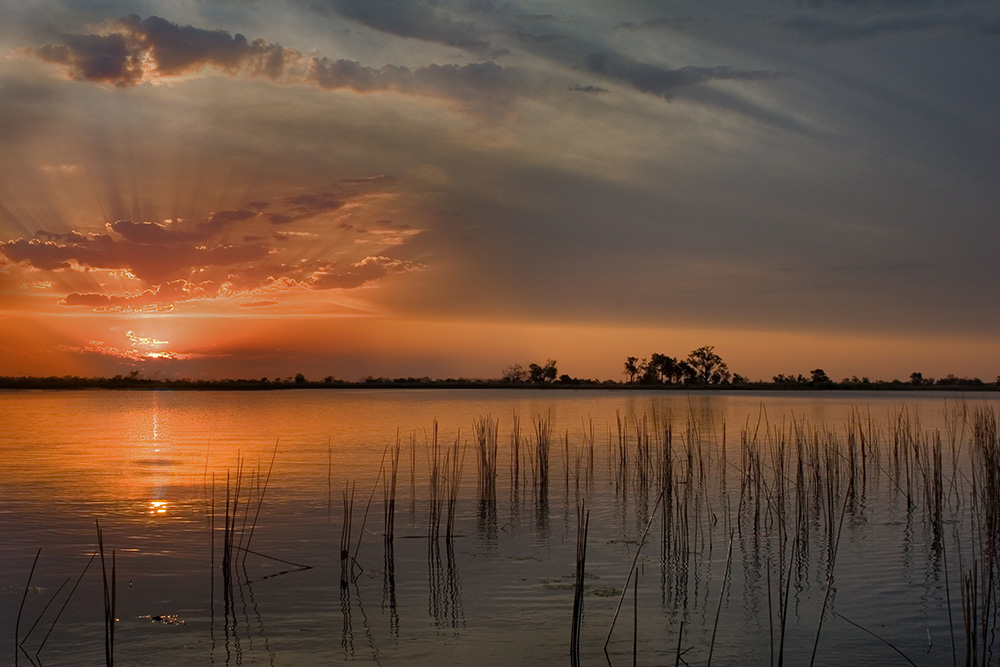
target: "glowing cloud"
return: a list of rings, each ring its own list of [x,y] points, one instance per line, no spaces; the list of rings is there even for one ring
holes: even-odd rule
[[[32,238],[0,242],[0,259],[8,269],[17,266],[27,270],[60,273],[105,275],[118,280],[118,291],[102,283],[89,290],[70,289],[59,302],[62,306],[88,308],[97,313],[166,313],[183,303],[282,293],[354,289],[371,285],[385,277],[427,269],[426,264],[384,255],[387,248],[400,248],[422,231],[409,224],[380,218],[365,220],[366,204],[387,193],[374,187],[391,181],[381,178],[357,179],[352,190],[308,191],[267,202],[253,202],[242,208],[213,212],[200,221],[173,219],[161,222],[121,220],[106,224],[103,231],[58,233],[39,229]],[[327,246],[337,259],[322,256],[303,259],[301,253],[314,254],[315,232],[294,228],[298,225],[335,230],[336,237],[328,237]],[[141,282],[140,289],[121,289],[133,281]],[[282,232],[265,232],[278,222],[282,225]],[[54,287],[54,282],[35,280],[33,284]],[[242,240],[234,243],[230,236],[242,236]]]

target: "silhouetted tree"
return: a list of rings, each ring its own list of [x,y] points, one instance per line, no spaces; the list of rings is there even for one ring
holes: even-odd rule
[[[714,350],[714,346],[703,346],[694,350],[688,355],[687,363],[694,371],[694,381],[707,384],[721,384],[729,381],[730,373],[726,364]]]
[[[653,377],[657,381],[670,384],[677,383],[683,380],[683,370],[676,359],[667,355],[658,353],[654,353],[650,358],[645,375]]]
[[[528,369],[528,378],[530,382],[537,384],[550,383],[554,382],[558,375],[557,368],[555,360],[549,359],[544,366],[534,363],[530,363]]]
[[[630,355],[626,360],[624,366],[624,374],[628,377],[627,381],[631,383],[635,382],[636,377],[639,373],[639,369],[637,364],[638,358]]]
[[[815,369],[810,372],[811,374],[811,378],[810,382],[814,385],[822,385],[829,384],[831,381],[823,369]]]
[[[536,363],[529,363],[528,372],[528,380],[533,383],[540,384],[544,381],[544,371],[543,367]]]
[[[527,375],[523,367],[519,364],[513,364],[503,369],[501,376],[501,380],[508,382],[521,382],[525,380]]]
[[[301,373],[297,373],[294,377],[294,382],[297,384],[302,384],[306,383],[306,379],[304,375]]]

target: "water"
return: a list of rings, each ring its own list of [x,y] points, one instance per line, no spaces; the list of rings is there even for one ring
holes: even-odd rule
[[[326,665],[336,661],[381,664],[548,664],[568,661],[573,604],[578,506],[584,501],[590,514],[580,652],[582,664],[631,664],[634,630],[640,664],[673,664],[679,647],[688,664],[730,664],[809,663],[815,645],[817,664],[901,664],[940,665],[965,656],[960,574],[972,566],[969,447],[960,412],[1000,406],[997,394],[778,393],[432,390],[299,390],[263,392],[0,392],[0,661],[14,661],[15,626],[35,552],[42,547],[17,631],[25,646],[19,664],[92,665],[104,660],[104,597],[99,556],[68,595],[97,546],[96,521],[103,529],[108,573],[113,547],[116,572],[115,657],[119,664]],[[851,413],[878,424],[871,432],[889,443],[903,416],[924,445],[942,435],[946,498],[942,533],[935,534],[925,506],[924,460],[912,459],[910,476],[887,444],[868,458],[852,489],[843,453]],[[814,451],[841,451],[833,499],[808,494],[806,505],[778,520],[777,433],[790,434],[797,423],[801,432],[838,440]],[[464,451],[452,539],[428,540],[430,448],[435,420],[443,459],[457,441]],[[245,471],[238,529],[247,537],[260,500],[249,553],[236,564],[228,587],[220,569],[227,474],[233,489],[239,460]],[[488,414],[498,421],[498,468],[495,502],[479,493],[473,421]],[[382,461],[397,440],[400,446],[394,544],[390,555],[384,547]],[[669,425],[675,485],[665,526],[655,465]],[[350,554],[358,553],[347,586],[340,586],[344,493],[353,484],[354,507]],[[549,420],[551,439],[548,485],[533,481],[531,459],[539,419]],[[764,490],[745,489],[746,451],[758,451]],[[520,422],[522,456],[516,488],[512,482],[510,438],[516,415]],[[644,484],[639,472],[643,415],[650,459]],[[638,577],[612,621],[634,560]],[[620,472],[619,421],[623,424],[628,462]],[[782,474],[789,499],[798,483],[791,467]],[[275,462],[261,501],[261,489],[273,454]],[[757,432],[756,450],[740,446]]]

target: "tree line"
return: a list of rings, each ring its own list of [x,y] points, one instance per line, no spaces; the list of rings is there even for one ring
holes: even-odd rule
[[[710,344],[691,351],[685,359],[678,359],[662,353],[652,353],[650,357],[641,359],[631,356],[626,358],[623,371],[628,383],[634,383],[651,385],[664,384],[718,385],[745,382],[745,378],[737,374],[731,374],[727,364]]]

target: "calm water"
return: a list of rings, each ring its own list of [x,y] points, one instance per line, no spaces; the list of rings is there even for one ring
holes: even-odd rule
[[[98,545],[95,521],[100,521],[108,554],[115,549],[117,590],[115,657],[119,664],[168,665],[491,664],[495,665],[568,663],[580,503],[590,511],[581,646],[581,664],[631,664],[635,632],[639,664],[673,664],[679,647],[687,664],[731,664],[808,664],[815,645],[818,665],[901,664],[938,665],[965,660],[960,577],[974,558],[968,496],[972,477],[965,415],[976,408],[1000,409],[997,394],[792,394],[387,390],[299,390],[278,392],[0,392],[0,662],[14,661],[15,622],[36,551],[42,547],[17,631],[26,649],[19,664],[99,664],[104,658],[103,591],[99,557],[68,595]],[[428,540],[434,422],[442,457],[463,451],[452,539]],[[226,586],[220,568],[227,473],[233,489],[240,459],[245,473],[239,527],[246,540],[260,500],[249,552]],[[495,494],[480,492],[474,420],[489,415],[498,421],[498,466]],[[378,476],[388,447],[400,443],[393,550],[384,547],[383,480]],[[939,434],[942,443],[943,515],[937,532],[929,518],[926,454]],[[340,586],[344,489],[355,489],[350,554],[358,553],[348,586]],[[541,481],[534,454],[542,421],[550,430],[548,481]],[[851,418],[869,438],[864,459],[847,445]],[[516,484],[511,466],[514,419],[519,419],[521,440]],[[637,575],[613,621],[633,560]],[[906,457],[892,450],[903,434],[908,438]],[[261,501],[261,487],[276,446],[275,462]]]

